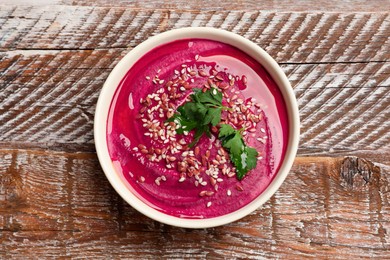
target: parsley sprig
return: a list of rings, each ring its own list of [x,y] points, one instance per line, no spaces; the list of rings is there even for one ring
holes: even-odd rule
[[[190,95],[191,101],[185,103],[176,110],[178,111],[167,121],[173,121],[180,127],[176,130],[178,134],[183,134],[192,130],[195,129],[195,133],[193,142],[189,144],[189,147],[193,147],[205,133],[209,138],[211,135],[209,125],[216,126],[221,120],[221,114],[222,110],[227,108],[222,105],[222,93],[214,88],[208,90],[202,93],[201,89],[193,88],[194,93]]]
[[[195,130],[194,140],[189,145],[189,147],[193,147],[205,133],[207,137],[211,137],[210,126],[216,126],[220,123],[222,110],[226,110],[230,109],[222,105],[222,93],[215,88],[212,88],[204,92],[200,89],[194,88],[194,93],[190,95],[190,100],[177,108],[177,112],[167,121],[174,122],[179,126],[175,131],[179,134],[185,134],[192,130]],[[229,151],[230,158],[236,168],[236,173],[237,179],[242,180],[248,171],[256,167],[258,152],[253,148],[246,145],[242,135],[243,129],[236,130],[231,126],[227,124],[220,125],[218,138],[221,140],[223,147]]]
[[[219,134],[218,138],[221,140],[223,147],[229,151],[230,158],[236,168],[236,176],[240,181],[245,176],[248,171],[255,168],[257,164],[257,159],[258,153],[256,149],[252,147],[247,146],[244,141],[242,135],[243,129],[236,130],[231,126],[227,124],[222,124],[219,130]]]

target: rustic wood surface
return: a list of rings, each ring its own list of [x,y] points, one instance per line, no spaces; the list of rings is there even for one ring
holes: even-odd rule
[[[187,1],[101,1],[41,0],[37,1],[7,0],[0,3],[0,259],[57,258],[185,258],[287,258],[294,259],[309,258],[350,259],[367,258],[390,259],[390,1],[316,1],[316,5],[303,1]],[[235,32],[255,42],[277,60],[291,82],[298,101],[302,125],[299,152],[289,176],[278,192],[262,207],[247,217],[223,227],[198,230],[181,229],[157,223],[135,211],[118,196],[106,180],[95,154],[93,136],[93,115],[99,92],[110,71],[125,54],[148,37],[170,29],[186,26],[210,26]]]

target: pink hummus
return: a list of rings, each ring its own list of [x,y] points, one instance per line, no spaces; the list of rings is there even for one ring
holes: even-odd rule
[[[116,170],[128,181],[128,186],[141,200],[158,210],[167,214],[184,218],[208,218],[220,216],[237,210],[251,202],[266,189],[279,169],[286,150],[288,132],[287,111],[281,94],[275,83],[262,66],[249,56],[236,48],[226,44],[214,41],[201,39],[187,39],[173,42],[157,47],[142,57],[128,72],[117,89],[111,104],[107,126],[107,139],[109,146],[109,152]],[[195,147],[191,148],[187,146],[193,139],[193,131],[185,135],[176,133],[174,124],[169,124],[165,121],[175,112],[177,107],[183,104],[195,88],[206,89],[214,86],[223,93],[223,104],[232,110],[222,112],[222,120],[238,129],[244,128],[244,139],[246,144],[255,148],[259,154],[256,168],[248,172],[242,181],[238,181],[228,155],[221,146],[216,133],[210,138],[203,136]]]

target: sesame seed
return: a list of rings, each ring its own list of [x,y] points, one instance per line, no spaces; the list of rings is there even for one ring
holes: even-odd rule
[[[205,77],[209,75],[203,70],[201,70],[198,72],[200,76]]]
[[[206,206],[209,207],[213,204],[211,203],[213,202],[209,201]]]
[[[247,84],[247,80],[246,76],[242,76],[242,80],[245,85]]]
[[[266,132],[264,128],[261,128],[260,131],[264,133]]]
[[[195,55],[195,60],[198,60],[199,59],[199,55],[197,55],[199,54]]]
[[[200,192],[199,195],[200,196],[202,197],[206,195],[207,191],[204,190]]]
[[[222,81],[223,81],[223,77],[221,75],[217,74],[215,77],[217,80]]]
[[[179,179],[179,182],[184,182],[186,178],[183,176]]]
[[[230,196],[231,196],[231,190],[229,188],[227,191],[227,195]]]
[[[215,194],[214,193],[213,191],[206,191],[205,195],[207,196],[211,196]]]
[[[236,190],[241,191],[245,190],[243,188],[243,187],[237,184],[236,186]]]
[[[139,182],[143,183],[145,180],[146,179],[142,176],[139,177]]]
[[[232,171],[228,173],[228,177],[231,178],[235,176],[235,172],[233,171]]]
[[[264,144],[265,144],[265,140],[261,138],[257,138],[256,140]]]
[[[160,183],[160,177],[156,178],[155,181],[156,185],[158,185],[159,187]]]
[[[150,77],[148,76],[144,77],[147,79],[145,80],[150,80]]]

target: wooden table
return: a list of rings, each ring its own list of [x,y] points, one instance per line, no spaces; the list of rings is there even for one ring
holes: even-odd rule
[[[0,6],[0,253],[0,259],[53,258],[216,258],[286,258],[299,259],[308,257],[353,259],[362,258],[390,259],[390,28],[390,1],[352,1],[320,0],[313,2],[293,0],[285,1],[175,1],[84,1],[58,0],[52,1],[4,0]],[[135,211],[120,198],[109,184],[101,169],[94,149],[93,130],[94,109],[103,83],[113,67],[125,54],[148,37],[170,29],[187,26],[210,26],[235,32],[255,42],[277,60],[290,80],[298,100],[302,124],[299,152],[288,178],[271,200],[252,214],[234,223],[221,227],[199,230],[182,229],[157,223]]]

